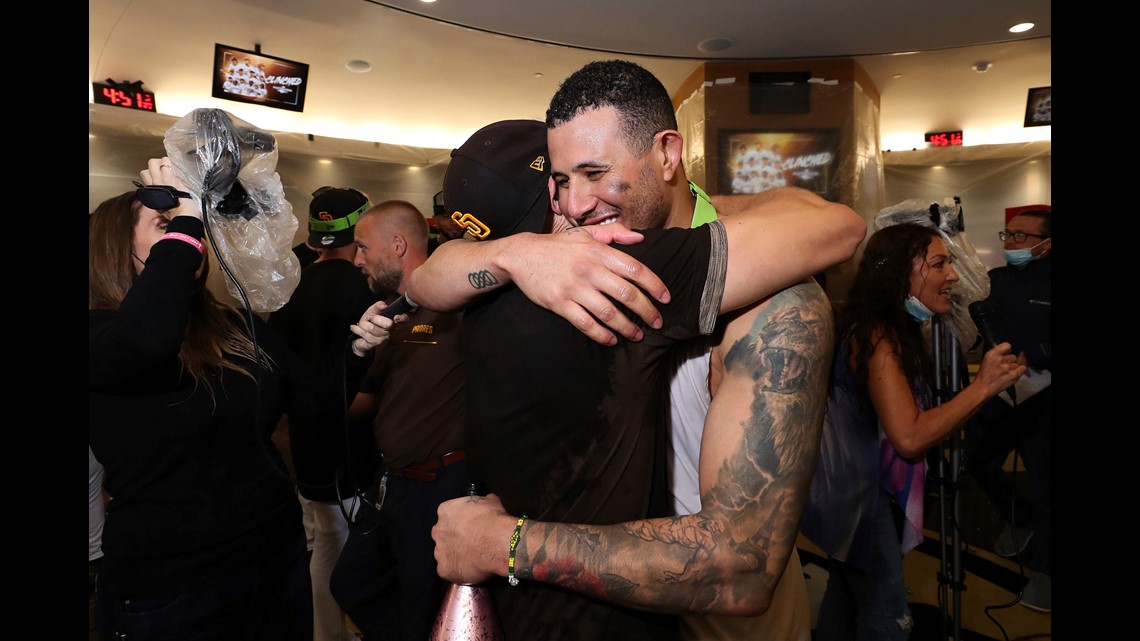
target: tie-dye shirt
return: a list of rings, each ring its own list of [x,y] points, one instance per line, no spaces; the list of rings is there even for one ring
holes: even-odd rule
[[[926,467],[924,457],[912,463],[900,457],[881,429],[873,407],[865,395],[859,393],[854,375],[849,366],[850,340],[841,340],[833,366],[833,381],[821,441],[821,453],[801,525],[801,533],[831,556],[866,571],[870,571],[874,534],[875,515],[879,509],[890,509],[890,505],[880,505],[883,490],[899,503],[905,514],[901,550],[905,553],[919,544],[923,537],[923,514]],[[920,394],[916,402],[920,410],[928,409],[930,396],[928,387],[920,383]]]

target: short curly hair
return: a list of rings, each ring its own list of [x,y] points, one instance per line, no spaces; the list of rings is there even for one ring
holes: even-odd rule
[[[546,116],[546,126],[551,129],[568,122],[585,111],[608,106],[614,108],[620,117],[623,136],[627,145],[637,156],[641,156],[651,148],[655,136],[659,131],[677,129],[677,121],[671,98],[661,81],[646,69],[633,62],[615,59],[588,63],[565,79],[551,100]]]

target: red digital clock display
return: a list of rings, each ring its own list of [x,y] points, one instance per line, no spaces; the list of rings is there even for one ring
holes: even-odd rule
[[[135,85],[122,85],[118,87],[108,84],[93,82],[93,94],[95,103],[152,112],[156,111],[154,93],[146,91]]]
[[[963,143],[963,136],[962,131],[950,131],[946,132],[925,133],[925,141],[936,147],[955,146],[961,146]]]

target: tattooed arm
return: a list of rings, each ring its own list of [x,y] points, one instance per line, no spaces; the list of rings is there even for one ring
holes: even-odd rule
[[[522,233],[494,240],[444,243],[411,276],[407,293],[416,304],[438,311],[453,311],[461,309],[481,295],[514,282],[535,303],[567,319],[590,338],[604,345],[616,344],[616,332],[631,340],[641,340],[641,329],[615,306],[611,298],[624,304],[652,327],[659,327],[662,319],[653,302],[669,302],[668,292],[662,281],[639,261],[607,244],[612,241],[628,244],[639,242],[643,237],[618,225],[570,229],[552,234]]]
[[[713,400],[706,419],[700,459],[701,511],[693,515],[646,520],[606,526],[526,522],[517,550],[515,575],[521,579],[552,583],[590,595],[636,607],[664,611],[740,615],[764,613],[795,544],[798,527],[816,465],[834,337],[831,308],[823,291],[812,282],[798,284],[728,318],[723,339],[713,352]],[[452,581],[481,581],[493,575],[506,576],[508,545],[517,518],[506,514],[496,496],[448,501],[439,507],[440,521],[433,530],[439,574]]]

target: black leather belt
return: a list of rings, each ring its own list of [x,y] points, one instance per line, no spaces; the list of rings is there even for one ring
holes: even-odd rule
[[[465,458],[465,450],[455,450],[419,463],[400,468],[388,468],[387,474],[391,476],[400,476],[423,482],[433,482],[437,480],[436,470],[460,461]]]

